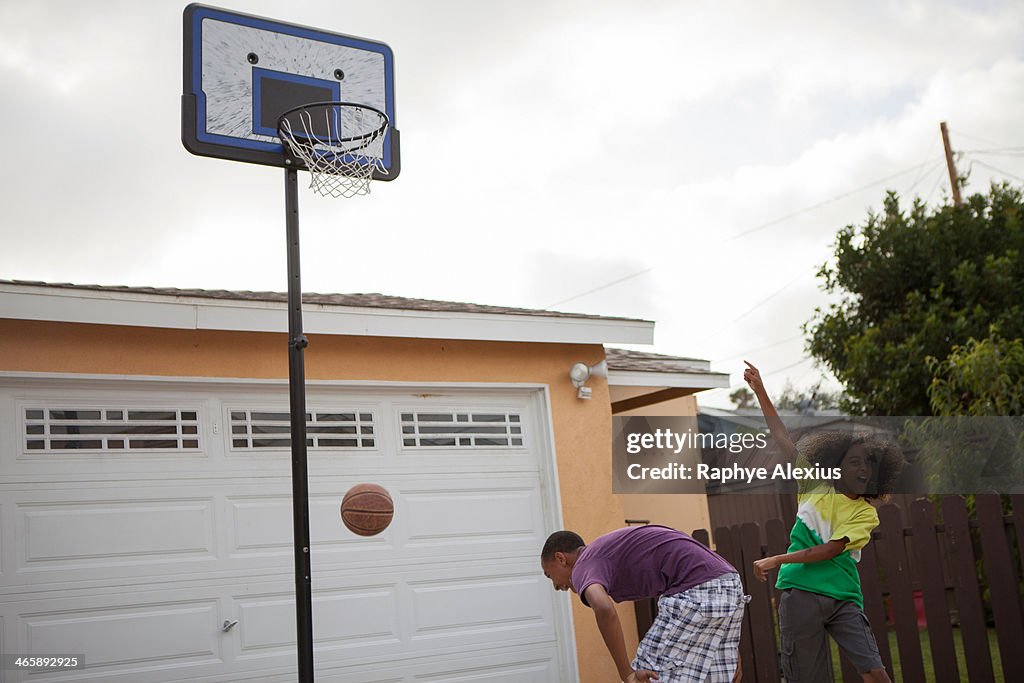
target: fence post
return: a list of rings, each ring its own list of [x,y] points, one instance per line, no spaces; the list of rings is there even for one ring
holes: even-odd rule
[[[865,615],[868,619],[875,637],[882,661],[891,678],[895,679],[891,649],[889,645],[888,630],[888,625],[884,607],[883,593],[879,576],[879,567],[874,542],[869,542],[862,550],[858,570],[861,580]]]
[[[936,534],[934,504],[928,500],[919,500],[911,504],[911,516],[914,535],[914,548],[916,552],[922,590],[936,683],[959,683],[959,675],[949,614],[943,570]]]
[[[1015,531],[1021,569],[1024,570],[1024,495],[1019,494],[1009,495],[1012,508],[1013,520]]]
[[[789,534],[790,526],[786,526],[782,520],[776,519],[771,519],[766,522],[766,533],[768,549],[767,555],[777,555],[786,553],[789,545]],[[775,587],[778,571],[774,570],[769,574],[767,582],[770,587],[770,594],[775,608],[777,611],[780,595]]]
[[[942,515],[948,544],[954,587],[954,591],[965,654],[967,672],[970,680],[983,681],[994,680],[991,652],[987,635],[987,627],[978,579],[978,570],[970,531],[968,514],[964,499],[956,494],[942,497]]]
[[[913,597],[913,588],[909,574],[902,519],[899,509],[893,505],[883,505],[878,511],[880,522],[880,541],[884,550],[883,565],[885,567],[893,610],[903,679],[907,683],[925,683],[925,676]]]
[[[720,555],[742,574],[743,560],[739,528],[720,527],[715,529],[714,536],[716,543],[716,552]],[[750,678],[756,680],[758,663],[755,659],[752,644],[753,634],[750,624],[750,614],[746,611],[743,621],[739,652],[742,663],[743,678]]]
[[[1009,547],[1006,527],[1003,520],[1001,496],[994,494],[976,495],[975,501],[981,533],[985,573],[990,590],[992,607],[1004,676],[1007,681],[1024,681],[1024,658],[1020,655],[1024,646],[1024,623],[1022,619],[1018,584],[1014,561]]]
[[[743,565],[737,568],[744,580],[748,592],[752,597],[745,614],[749,617],[753,656],[756,662],[755,670],[751,679],[763,683],[777,683],[780,679],[775,641],[775,629],[772,614],[768,588],[755,578],[753,570],[753,562],[763,557],[760,528],[755,522],[749,522],[742,525],[740,532],[743,561]]]

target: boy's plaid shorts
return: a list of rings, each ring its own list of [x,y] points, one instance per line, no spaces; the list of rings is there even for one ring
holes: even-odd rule
[[[730,683],[738,665],[738,651],[744,607],[751,597],[744,594],[739,574],[729,573],[674,595],[658,598],[658,616],[640,644],[637,655],[632,664],[633,670],[646,669],[659,673],[659,683],[699,682],[716,683]]]

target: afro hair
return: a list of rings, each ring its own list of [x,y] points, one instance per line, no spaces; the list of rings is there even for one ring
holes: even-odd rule
[[[880,438],[874,435],[862,435],[847,431],[822,431],[811,433],[801,438],[797,445],[799,452],[810,463],[825,468],[840,467],[847,452],[853,445],[862,444],[867,451],[872,465],[872,478],[864,498],[886,498],[893,493],[898,478],[906,462],[899,446],[892,441]]]

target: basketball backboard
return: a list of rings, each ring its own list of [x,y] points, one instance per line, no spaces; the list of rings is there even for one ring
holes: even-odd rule
[[[282,167],[286,164],[277,129],[278,118],[289,109],[314,102],[339,101],[369,106],[384,112],[389,119],[381,170],[374,173],[375,180],[392,180],[400,173],[399,134],[395,120],[393,52],[383,43],[193,3],[184,9],[183,44],[182,141],[187,150],[198,155]]]

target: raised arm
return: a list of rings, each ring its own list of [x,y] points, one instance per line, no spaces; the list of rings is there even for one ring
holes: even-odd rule
[[[784,456],[790,462],[795,462],[797,455],[797,450],[784,424],[766,392],[758,369],[745,359],[744,363],[748,366],[743,375],[745,380],[755,395],[758,401],[772,436],[774,440],[778,445]]]

